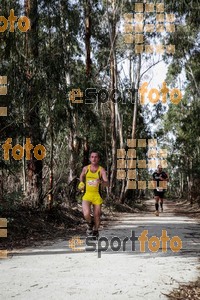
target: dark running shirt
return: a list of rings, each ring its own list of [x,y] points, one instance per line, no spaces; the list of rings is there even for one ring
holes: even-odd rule
[[[157,183],[157,189],[159,186],[159,181],[162,181],[159,179],[160,175],[163,179],[167,179],[168,178],[167,174],[163,171],[160,173],[156,171],[157,172],[154,172],[152,176],[153,176],[153,181],[154,179]],[[163,191],[165,191],[164,189]]]

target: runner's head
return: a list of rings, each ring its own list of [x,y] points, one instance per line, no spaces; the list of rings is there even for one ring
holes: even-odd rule
[[[100,158],[99,152],[97,151],[91,151],[90,154],[90,161],[92,165],[98,165]]]
[[[158,172],[162,172],[162,167],[163,166],[159,165],[157,167]]]

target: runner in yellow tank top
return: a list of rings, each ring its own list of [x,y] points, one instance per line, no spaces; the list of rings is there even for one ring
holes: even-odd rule
[[[93,205],[98,204],[98,205],[103,203],[103,201],[101,197],[99,192],[100,184],[99,180],[101,180],[101,171],[102,167],[100,165],[95,173],[91,171],[91,166],[90,164],[87,168],[87,170],[85,176],[85,192],[82,198],[82,200],[88,201],[92,202]]]
[[[100,158],[98,152],[93,151],[90,155],[90,160],[91,164],[83,168],[82,172],[80,176],[80,180],[79,189],[84,190],[85,192],[82,198],[82,207],[84,216],[87,222],[88,227],[87,232],[88,235],[94,235],[98,237],[98,229],[100,224],[101,206],[103,201],[101,197],[99,192],[100,184],[105,186],[109,185],[105,169],[98,164]],[[91,205],[93,205],[94,220],[92,220],[91,215]]]

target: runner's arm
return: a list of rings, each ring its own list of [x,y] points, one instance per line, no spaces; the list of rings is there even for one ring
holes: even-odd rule
[[[153,186],[155,190],[157,187],[157,180],[160,178],[158,177],[156,172],[155,171],[152,175],[153,183],[154,181]]]
[[[167,181],[168,183],[169,179],[168,175],[169,174],[165,173],[166,177],[164,178],[163,179],[161,174],[160,179],[162,181]]]
[[[153,173],[153,175],[152,176],[154,181],[156,181],[161,177],[157,176],[157,173]]]
[[[101,182],[102,186],[107,187],[109,186],[109,182],[107,177],[105,169],[102,168],[101,173],[102,179],[104,180],[101,180]]]
[[[169,182],[169,178],[167,172],[166,175],[167,176],[165,180],[168,182]]]
[[[78,186],[78,188],[79,190],[84,191],[85,185],[84,180],[85,182],[85,178],[86,168],[85,166],[82,170],[80,177],[80,182]]]
[[[80,175],[80,182],[84,182],[85,178],[86,168],[88,167],[83,167],[82,171]]]

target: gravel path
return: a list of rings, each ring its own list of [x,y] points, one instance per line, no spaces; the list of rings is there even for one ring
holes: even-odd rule
[[[69,241],[72,237],[67,241],[59,241],[50,246],[40,247],[11,252],[8,258],[0,260],[0,272],[1,280],[0,299],[32,300],[67,299],[93,299],[105,300],[116,299],[139,299],[148,300],[167,299],[166,295],[181,283],[196,280],[199,275],[199,265],[198,258],[200,254],[200,224],[194,219],[184,216],[176,216],[173,212],[173,205],[169,200],[165,202],[164,212],[157,218],[153,213],[153,200],[149,200],[150,209],[148,213],[123,214],[119,221],[114,221],[101,230],[100,240],[89,247],[85,245],[85,238],[80,236],[79,244],[75,245],[78,250],[74,251],[69,247]],[[160,238],[164,229],[170,239],[177,235],[182,241],[182,249],[174,253],[170,248],[170,242],[167,243],[167,251],[163,253],[162,243],[155,238],[159,247],[158,252],[152,252],[154,244],[149,239],[153,236]],[[141,244],[139,240],[133,242],[129,240],[131,236],[140,237],[144,230],[148,231],[146,235],[148,239],[145,243],[145,252],[140,251]],[[124,252],[122,240],[128,239]],[[119,251],[113,251],[110,246],[112,241],[115,250],[120,247]],[[114,243],[114,237],[118,237]],[[171,242],[171,246],[177,245]],[[93,251],[94,245],[97,250]]]

